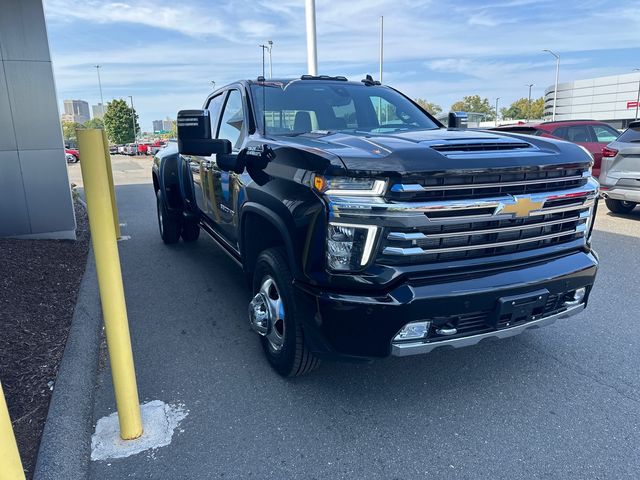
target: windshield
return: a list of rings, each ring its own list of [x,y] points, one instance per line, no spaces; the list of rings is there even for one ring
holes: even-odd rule
[[[268,82],[264,85],[256,84],[251,86],[253,104],[259,129],[263,131],[263,120],[266,125],[266,135],[296,135],[316,131],[360,132],[377,133],[439,128],[438,124],[402,95],[387,87],[307,80],[287,82]]]

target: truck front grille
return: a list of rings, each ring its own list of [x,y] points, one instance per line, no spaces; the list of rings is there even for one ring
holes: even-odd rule
[[[587,183],[589,176],[588,170],[582,167],[521,172],[487,173],[460,175],[440,174],[418,179],[409,183],[396,184],[391,187],[391,197],[395,200],[420,200],[424,201],[439,200],[480,198],[507,194],[512,195],[518,195],[548,192],[583,186]]]
[[[457,222],[438,223],[407,229],[391,229],[384,234],[379,260],[383,263],[402,264],[447,261],[475,258],[520,252],[569,242],[581,238],[586,234],[589,208],[576,208],[575,202],[565,210],[552,204],[549,213],[521,218],[493,219],[489,217],[485,220],[465,221],[465,217],[456,217]]]

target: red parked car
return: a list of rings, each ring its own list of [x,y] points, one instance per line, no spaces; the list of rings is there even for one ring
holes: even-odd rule
[[[569,141],[585,147],[594,157],[593,176],[597,178],[600,173],[600,168],[602,157],[602,149],[609,143],[617,139],[620,134],[620,132],[606,123],[593,120],[568,120],[562,121],[535,123],[521,123],[510,125],[505,125],[490,129],[498,131],[527,134],[561,139]]]
[[[67,155],[71,155],[75,158],[74,159],[73,163],[76,163],[80,161],[79,151],[75,149],[65,148],[65,154]]]

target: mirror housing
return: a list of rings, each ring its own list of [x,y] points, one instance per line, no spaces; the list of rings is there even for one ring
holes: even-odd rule
[[[178,112],[177,121],[177,125],[178,149],[179,153],[187,155],[208,156],[214,154],[229,154],[232,150],[231,142],[226,139],[213,139],[211,133],[211,123],[208,110],[182,110]]]
[[[448,113],[448,128],[465,129],[468,127],[468,116],[466,112],[452,112],[454,111]]]

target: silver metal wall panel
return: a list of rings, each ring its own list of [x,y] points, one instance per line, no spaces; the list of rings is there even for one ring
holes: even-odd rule
[[[63,148],[63,142],[54,87],[51,62],[9,61],[4,61],[5,71],[18,149],[33,149],[37,150],[59,148]]]
[[[0,47],[2,51],[3,60],[50,61],[50,55],[43,9],[42,0],[0,0]]]
[[[75,230],[75,224],[74,213],[72,208],[67,170],[63,151],[59,148],[49,150],[28,150],[20,151],[20,162],[28,207],[31,233],[33,234],[63,230]]]
[[[22,181],[22,174],[17,151],[0,151],[0,236],[19,235],[30,233],[30,227],[29,218]]]
[[[0,61],[0,151],[7,151],[11,150],[15,151],[17,149],[14,129],[10,106],[9,103],[8,91],[4,69],[4,62]]]

